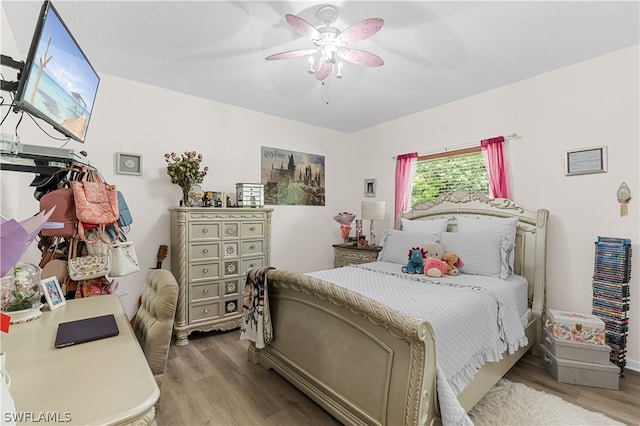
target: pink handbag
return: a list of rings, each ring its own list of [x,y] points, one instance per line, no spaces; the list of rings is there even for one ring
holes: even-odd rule
[[[78,223],[78,234],[81,239],[85,241],[84,224],[96,225],[100,225],[100,231],[103,231],[106,225],[115,224],[117,228],[117,222],[119,215],[117,192],[115,185],[109,185],[98,179],[95,173],[90,172],[80,181],[72,181],[71,186],[74,198]],[[100,232],[100,237],[104,233]]]

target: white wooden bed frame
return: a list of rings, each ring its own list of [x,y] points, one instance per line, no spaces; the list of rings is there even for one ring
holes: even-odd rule
[[[434,333],[429,323],[406,317],[376,302],[350,291],[306,275],[274,269],[267,272],[268,292],[274,339],[263,350],[250,345],[248,353],[250,361],[273,369],[345,424],[396,425],[433,424],[440,417],[436,390],[435,345]],[[445,217],[449,219],[449,231],[455,231],[455,216],[517,217],[515,272],[526,277],[529,284],[529,304],[532,310],[532,319],[525,330],[530,344],[512,355],[506,354],[501,362],[485,364],[472,381],[457,397],[467,411],[531,348],[536,348],[541,336],[541,319],[545,306],[545,247],[548,210],[527,211],[514,202],[506,199],[495,199],[470,191],[457,191],[420,206],[402,216],[411,220],[426,220]]]

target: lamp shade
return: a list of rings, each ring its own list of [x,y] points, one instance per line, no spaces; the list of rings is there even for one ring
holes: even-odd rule
[[[386,205],[385,201],[362,201],[361,206],[361,213],[362,219],[367,220],[375,221],[376,220],[385,220]]]

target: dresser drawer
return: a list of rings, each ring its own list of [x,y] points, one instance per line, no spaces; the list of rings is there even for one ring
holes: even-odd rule
[[[220,278],[220,264],[216,262],[211,263],[191,264],[189,266],[189,279],[192,281],[211,280]]]
[[[199,240],[216,239],[220,239],[221,234],[220,229],[221,224],[214,222],[197,222],[189,224],[189,241]]]
[[[242,291],[243,279],[234,279],[232,280],[225,280],[223,283],[224,295],[225,297],[231,295],[238,294]]]
[[[264,266],[264,261],[263,257],[257,257],[259,258],[244,259],[242,260],[241,267],[241,274],[245,275],[247,273],[248,269],[255,267],[260,267]]]
[[[238,260],[235,260],[231,261],[224,261],[223,264],[223,276],[225,277],[232,276],[240,274],[239,269],[239,264]]]
[[[220,307],[219,302],[215,302],[211,303],[194,305],[191,305],[189,311],[189,322],[196,322],[209,319],[218,317],[220,313],[219,311]]]
[[[260,255],[264,253],[264,240],[252,240],[250,241],[243,241],[242,244],[242,253],[241,251],[243,257],[249,256]]]
[[[233,299],[235,300],[230,300],[224,301],[224,315],[236,314],[240,312],[241,305],[237,299]]]
[[[219,298],[219,282],[215,282],[213,283],[207,283],[196,285],[190,285],[189,289],[189,302],[195,302],[204,300],[209,299]]]
[[[238,241],[233,241],[231,242],[225,242],[223,246],[223,256],[224,258],[237,257],[239,256],[238,247]]]
[[[213,259],[217,259],[221,256],[219,251],[220,247],[219,243],[201,243],[195,244],[191,243],[193,244],[189,244],[189,261],[209,260]]]
[[[242,237],[245,238],[260,237],[264,237],[264,230],[265,226],[264,222],[243,222],[241,226]]]
[[[223,238],[227,239],[230,238],[239,238],[240,236],[240,224],[237,222],[225,222],[223,225]]]

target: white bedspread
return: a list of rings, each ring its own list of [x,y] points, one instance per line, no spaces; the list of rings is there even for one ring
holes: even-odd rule
[[[314,272],[307,274],[344,287],[380,302],[406,315],[426,320],[432,325],[435,334],[438,394],[443,424],[472,424],[456,397],[473,378],[478,369],[486,362],[500,361],[504,351],[515,352],[519,347],[527,345],[527,341],[517,308],[516,296],[509,282],[494,278],[470,275],[448,276],[436,279],[419,274],[405,274],[400,271],[401,265],[383,262],[373,262],[367,264]]]

